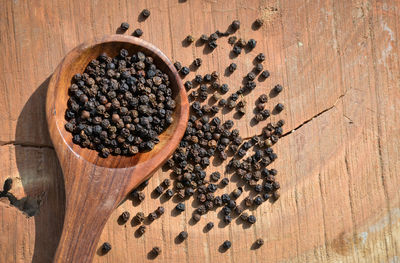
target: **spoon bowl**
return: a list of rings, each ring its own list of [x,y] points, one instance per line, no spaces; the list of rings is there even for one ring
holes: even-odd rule
[[[91,41],[80,45],[68,53],[52,75],[47,92],[46,105],[46,114],[50,136],[62,168],[66,197],[65,216],[62,234],[53,262],[91,262],[102,230],[109,216],[122,200],[135,188],[148,178],[167,160],[177,147],[185,131],[189,114],[189,105],[186,93],[176,69],[167,57],[155,46],[141,39],[129,36],[112,35],[95,39]],[[74,74],[83,72],[91,60],[96,58],[104,52],[111,57],[115,57],[122,48],[128,50],[129,54],[140,51],[146,55],[152,57],[157,68],[169,76],[172,95],[176,103],[176,107],[173,114],[173,122],[159,137],[160,141],[153,150],[135,155],[131,157],[110,155],[107,159],[100,157],[97,151],[81,147],[72,142],[72,134],[65,130],[65,113],[69,96],[68,89]]]

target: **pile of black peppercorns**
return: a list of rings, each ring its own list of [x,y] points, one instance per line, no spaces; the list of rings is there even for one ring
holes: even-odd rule
[[[186,207],[184,201],[193,197],[197,206],[191,217],[194,223],[200,221],[203,215],[220,207],[221,219],[227,226],[236,217],[248,224],[256,224],[257,218],[252,214],[247,213],[246,209],[259,206],[268,200],[275,201],[280,197],[278,190],[280,185],[276,178],[278,170],[267,167],[278,158],[272,148],[283,134],[284,119],[273,123],[268,121],[261,134],[246,138],[241,137],[232,120],[222,121],[216,114],[236,109],[240,119],[246,112],[246,103],[245,96],[257,88],[256,77],[260,82],[270,77],[270,72],[264,69],[263,63],[266,56],[261,52],[254,57],[255,68],[243,78],[244,85],[229,95],[227,99],[221,97],[230,91],[229,85],[221,82],[219,73],[215,71],[204,76],[197,74],[193,80],[187,80],[184,85],[188,92],[191,103],[190,117],[185,134],[178,147],[165,166],[172,170],[171,179],[165,179],[153,192],[168,199],[176,196],[180,201],[175,207],[177,214],[185,211]],[[220,38],[229,36],[228,43],[233,46],[231,53],[235,56],[241,55],[243,49],[250,51],[256,47],[257,41],[253,39],[245,40],[231,35],[241,28],[239,20],[234,20],[226,32],[222,33],[218,30],[209,36],[204,34],[200,36],[199,43],[207,44],[206,48],[213,50],[218,47],[217,42]],[[256,101],[255,114],[253,120],[257,123],[268,120],[271,115],[271,111],[266,108],[269,97],[263,93]],[[140,225],[136,230],[139,235],[144,235],[147,226],[141,224],[146,220],[151,222],[160,217],[165,212],[162,206],[147,216],[142,212],[138,212],[134,218],[135,224]],[[225,177],[219,172],[213,172],[207,176],[205,170],[214,159],[227,162]],[[231,193],[225,193],[221,195],[215,195],[218,188],[225,188],[234,176],[238,177],[241,182]],[[146,197],[141,190],[149,183],[145,181],[139,188],[133,191],[131,197],[141,202]],[[183,78],[189,75],[191,67],[182,65],[178,60],[174,65]],[[238,67],[236,63],[231,63],[227,68],[225,76],[233,74]],[[284,88],[278,83],[272,88],[271,93],[276,97]],[[279,103],[272,108],[273,113],[279,114],[284,108],[283,103]],[[221,244],[221,252],[228,250],[232,245],[231,241],[227,240]],[[192,63],[194,70],[202,66],[202,58],[196,58]],[[188,232],[182,230],[177,237],[181,241],[188,239]],[[253,23],[255,30],[259,29],[264,23],[260,18]],[[254,242],[253,247],[258,248],[264,244],[264,240],[259,238]],[[214,226],[214,222],[208,222],[205,226],[205,232],[211,231]],[[149,253],[156,256],[162,252],[159,247],[155,247]],[[188,46],[196,40],[190,35],[185,38],[185,42]],[[130,215],[127,211],[119,217],[124,222],[128,221]],[[242,201],[238,203],[238,198],[246,193]]]
[[[112,58],[102,53],[97,59],[93,59],[86,68],[83,74],[74,75],[69,91],[68,107],[65,114],[67,121],[65,129],[73,134],[73,142],[85,148],[97,150],[102,157],[107,157],[111,154],[131,156],[143,151],[152,150],[159,141],[158,137],[173,121],[173,111],[176,105],[170,86],[169,76],[157,68],[153,62],[153,58],[140,52],[130,55],[126,49],[121,49],[118,56]]]

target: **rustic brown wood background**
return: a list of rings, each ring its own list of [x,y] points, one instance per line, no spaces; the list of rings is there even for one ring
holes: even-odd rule
[[[258,52],[264,52],[267,58],[265,64],[271,73],[271,78],[259,84],[257,89],[247,97],[249,113],[254,109],[254,101],[262,92],[268,92],[274,84],[281,83],[285,88],[282,94],[270,100],[269,107],[280,101],[286,104],[287,110],[271,119],[284,118],[287,123],[283,132],[295,130],[281,139],[275,147],[279,158],[273,165],[279,172],[279,180],[282,186],[281,197],[275,204],[266,203],[253,212],[259,220],[253,227],[247,228],[237,220],[227,227],[219,227],[218,213],[211,212],[195,225],[188,224],[192,210],[191,202],[186,202],[189,208],[182,215],[172,216],[173,200],[163,203],[167,211],[163,217],[150,225],[146,234],[139,238],[135,237],[136,226],[118,224],[117,219],[122,211],[149,213],[162,202],[151,197],[151,191],[170,174],[160,171],[155,174],[146,190],[146,200],[139,206],[128,200],[121,205],[110,218],[99,242],[109,241],[114,249],[105,256],[96,255],[94,262],[217,262],[400,262],[400,76],[399,72],[400,1],[394,0],[253,0],[224,1],[220,0],[118,1],[96,0],[88,1],[0,0],[0,182],[11,176],[14,180],[13,193],[20,203],[19,207],[10,206],[6,198],[0,199],[0,262],[50,262],[60,233],[63,214],[63,186],[60,168],[47,133],[44,109],[45,94],[49,76],[66,53],[78,44],[95,36],[114,33],[122,20],[131,23],[130,33],[139,26],[144,32],[143,38],[155,44],[172,59],[188,65],[196,56],[204,59],[204,65],[197,71],[202,74],[216,70],[223,72],[231,61],[228,56],[230,48],[225,39],[219,41],[219,47],[211,54],[203,54],[203,47],[182,47],[182,39],[189,34],[197,37],[203,34],[226,29],[233,19],[240,19],[242,25],[237,35],[246,39],[252,37],[259,41],[256,49],[235,59],[239,68],[231,77],[221,77],[233,89],[238,88],[242,78],[252,67],[252,60]],[[250,126],[250,115],[235,122],[244,138],[259,133],[262,125]],[[156,259],[148,259],[148,253],[154,245],[162,247],[163,253]],[[219,252],[218,247],[226,239],[232,240],[233,248],[224,254]],[[258,32],[250,28],[256,17],[264,18],[265,24]],[[138,22],[138,14],[144,8],[150,9],[152,14],[146,21]],[[175,238],[182,229],[189,232],[188,241],[175,243]],[[260,236],[267,242],[260,250],[252,250],[252,244]],[[207,234],[203,233],[203,226],[212,220],[217,226]],[[223,171],[222,165],[210,169]],[[231,117],[230,113],[223,116],[225,120]],[[28,218],[25,213],[37,214]]]

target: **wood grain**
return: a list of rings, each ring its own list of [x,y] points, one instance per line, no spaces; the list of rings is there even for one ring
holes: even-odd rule
[[[262,93],[267,93],[278,82],[285,87],[283,93],[267,102],[270,109],[278,102],[285,102],[286,110],[281,115],[272,115],[272,120],[286,119],[285,135],[274,148],[280,158],[272,165],[279,171],[282,198],[274,204],[266,203],[253,212],[259,221],[249,229],[235,220],[227,227],[220,227],[217,213],[210,213],[194,226],[188,223],[193,209],[191,201],[186,202],[188,209],[181,215],[170,214],[176,203],[152,197],[151,192],[169,173],[161,170],[154,175],[145,191],[146,199],[140,206],[129,200],[120,205],[107,222],[97,247],[108,240],[114,248],[105,256],[96,255],[94,262],[142,262],[152,259],[147,253],[156,245],[164,251],[153,262],[398,262],[400,252],[400,194],[398,190],[400,169],[400,117],[399,31],[400,2],[393,0],[326,0],[292,1],[287,0],[185,1],[172,0],[166,1],[2,1],[0,12],[0,120],[0,145],[1,182],[9,177],[14,178],[13,194],[20,199],[28,196],[28,208],[38,212],[34,217],[26,217],[23,212],[1,200],[0,205],[0,258],[5,262],[50,262],[62,225],[63,191],[61,170],[50,142],[45,122],[44,99],[49,77],[66,53],[83,41],[113,33],[123,20],[131,23],[130,33],[139,26],[144,32],[143,38],[157,46],[170,58],[189,65],[196,56],[204,61],[197,73],[204,74],[216,70],[223,73],[232,60],[229,56],[230,47],[224,38],[214,52],[206,55],[203,46],[182,47],[182,40],[189,34],[196,36],[225,30],[234,18],[243,22],[237,36],[257,39],[258,45],[253,51],[233,59],[238,65],[238,70],[229,77],[222,77],[221,81],[228,84],[233,92],[240,87],[243,76],[253,68],[252,61],[257,53],[264,52],[267,58],[264,65],[271,73],[270,79],[259,83],[257,89],[247,97],[248,112],[252,113],[255,99]],[[148,231],[141,237],[134,236],[137,226],[117,224],[117,218],[124,211],[149,213],[161,204],[166,208],[166,214],[148,226]],[[244,138],[260,132],[263,124],[252,126],[250,114],[234,122]],[[265,24],[261,30],[253,31],[250,25],[256,17],[263,17]],[[177,244],[174,239],[182,229],[190,232],[187,241]],[[217,249],[226,238],[232,241],[232,248],[224,254]],[[142,8],[148,8],[152,15],[145,21],[137,21]],[[252,243],[259,237],[265,238],[264,247],[252,251]],[[203,226],[211,220],[217,225],[210,233],[203,233]],[[226,189],[218,189],[217,194],[233,191],[233,184]],[[225,120],[234,116],[231,112],[220,116]],[[223,164],[207,169],[223,171]]]

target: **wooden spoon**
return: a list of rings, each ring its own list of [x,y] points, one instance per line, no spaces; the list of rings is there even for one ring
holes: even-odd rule
[[[48,89],[46,104],[46,114],[50,136],[62,168],[66,195],[65,216],[61,238],[53,262],[92,262],[101,233],[106,222],[113,210],[125,199],[129,192],[151,176],[175,150],[184,134],[189,116],[189,105],[185,90],[178,74],[170,60],[155,46],[141,39],[129,36],[113,35],[95,39],[94,41],[82,44],[69,52],[57,68],[51,78]],[[105,52],[112,57],[116,56],[122,48],[128,49],[129,54],[140,51],[154,58],[155,65],[169,76],[173,93],[177,106],[173,114],[174,121],[160,136],[160,142],[152,151],[137,154],[133,157],[113,156],[106,158],[101,158],[96,151],[81,147],[72,143],[72,135],[63,128],[66,123],[64,116],[68,99],[68,89],[74,74],[82,72],[91,60],[97,58],[101,53]]]

